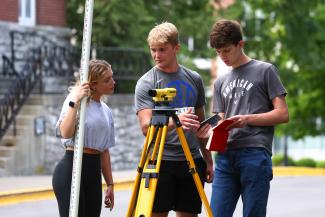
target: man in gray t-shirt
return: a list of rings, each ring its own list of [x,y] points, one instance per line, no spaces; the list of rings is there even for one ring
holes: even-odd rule
[[[224,121],[226,119],[234,121],[229,127],[230,132],[228,138],[226,151],[218,154],[216,161],[216,166],[212,190],[211,205],[212,210],[215,217],[232,216],[240,195],[244,204],[243,217],[265,217],[270,184],[273,176],[271,157],[274,132],[274,126],[278,124],[288,122],[289,118],[287,105],[285,99],[286,91],[280,80],[277,69],[272,64],[252,59],[247,56],[243,50],[244,42],[242,38],[242,31],[239,22],[228,20],[221,20],[214,24],[210,37],[210,43],[225,64],[232,67],[231,71],[218,77],[214,85],[213,112],[218,113]]]
[[[177,88],[177,95],[170,104],[171,108],[175,108],[181,111],[185,111],[189,109],[194,109],[193,113],[205,105],[205,99],[203,83],[199,74],[180,65],[174,73],[167,73],[162,71],[157,67],[153,68],[140,78],[136,85],[135,98],[135,107],[137,112],[138,112],[144,109],[154,109],[155,104],[151,96],[148,95],[148,90],[153,89],[172,87]],[[178,161],[185,161],[186,159],[175,128],[173,128],[168,131],[164,148],[163,160]],[[190,149],[194,160],[201,157],[200,150],[200,142],[195,133],[191,130],[185,130],[184,132]]]
[[[286,91],[279,78],[277,70],[273,65],[260,61],[252,59],[236,68],[233,68],[231,72],[220,76],[217,80],[214,85],[215,94],[213,100],[213,113],[223,113],[224,119],[231,119],[236,120],[240,117],[233,117],[236,115],[246,115],[266,113],[273,110],[272,100],[278,96],[286,96]],[[228,149],[248,147],[261,147],[266,149],[271,155],[272,151],[272,144],[274,132],[274,126],[269,124],[263,124],[257,125],[246,123],[244,127],[235,128],[230,131],[228,143]]]
[[[156,108],[152,97],[147,94],[150,89],[166,88],[168,87],[177,89],[177,95],[170,103],[171,108],[177,108],[179,112],[178,117],[181,123],[188,144],[202,182],[212,182],[213,176],[213,165],[211,153],[205,149],[206,139],[198,138],[198,136],[203,135],[205,131],[210,130],[206,127],[203,127],[198,130],[201,121],[205,119],[204,111],[205,99],[204,88],[202,80],[199,74],[178,64],[176,56],[180,48],[177,29],[172,23],[162,23],[151,30],[148,36],[148,42],[152,56],[155,62],[155,66],[140,78],[137,83],[135,91],[135,106],[137,114],[143,134],[147,134],[148,129],[152,115],[152,109]],[[170,121],[164,148],[155,197],[152,216],[167,216],[170,210],[175,210],[178,216],[185,216],[197,217],[197,214],[201,212],[202,203],[198,193],[181,145],[173,121]]]

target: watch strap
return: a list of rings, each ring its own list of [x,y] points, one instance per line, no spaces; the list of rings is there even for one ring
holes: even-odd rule
[[[75,104],[76,106],[75,102],[71,101],[69,101],[69,105],[71,108],[75,108]]]

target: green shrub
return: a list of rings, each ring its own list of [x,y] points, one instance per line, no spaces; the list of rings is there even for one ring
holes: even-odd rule
[[[301,159],[297,161],[296,160],[296,164],[297,166],[308,167],[316,167],[316,161],[310,158],[303,158]]]
[[[325,168],[325,161],[319,161],[316,163],[316,167],[319,168]]]
[[[273,155],[272,160],[273,167],[274,166],[283,166],[284,164],[284,155],[282,154],[276,154],[278,155]],[[294,166],[295,164],[294,160],[290,157],[288,155],[288,166]]]
[[[273,166],[278,166],[282,165],[283,159],[284,159],[283,155],[274,155],[272,158],[272,162]]]

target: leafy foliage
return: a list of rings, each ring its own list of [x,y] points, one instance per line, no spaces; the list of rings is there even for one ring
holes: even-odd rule
[[[290,135],[296,139],[309,135],[314,136],[324,134],[325,130],[325,90],[324,86],[325,78],[324,74],[325,70],[325,61],[323,61],[325,54],[325,1],[291,0],[276,0],[272,1],[256,0],[245,0],[243,1],[238,1],[228,10],[222,12],[221,16],[228,18],[240,20],[244,28],[247,43],[245,48],[248,55],[254,58],[273,62],[279,69],[281,78],[288,92],[287,101],[289,107],[290,117],[290,122],[286,125],[282,125],[277,128],[277,133]]]
[[[316,163],[316,167],[319,168],[325,168],[325,161],[319,161]]]
[[[272,156],[272,165],[275,166],[280,166],[284,165],[284,156],[282,155],[276,155]],[[290,157],[288,157],[288,166],[293,166],[295,165],[295,161]]]
[[[312,167],[312,168],[316,167],[316,161],[310,158],[303,158],[301,159],[296,161],[296,166],[307,167]]]
[[[201,56],[206,56],[209,51],[207,46],[208,34],[214,20],[213,15],[213,8],[209,0],[191,1],[178,0],[170,1],[160,0],[156,1],[146,0],[94,0],[92,42],[97,46],[131,47],[142,48],[147,48],[146,38],[148,33],[152,27],[157,24],[166,21],[174,23],[180,31],[181,41],[184,46],[182,50],[186,55]],[[68,25],[74,30],[79,45],[82,41],[83,21],[83,17],[85,0],[67,0]],[[195,50],[191,53],[186,49],[187,45],[187,41],[189,37],[193,37]]]

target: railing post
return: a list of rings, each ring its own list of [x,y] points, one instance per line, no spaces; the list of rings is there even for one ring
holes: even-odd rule
[[[38,53],[38,59],[39,75],[39,82],[40,94],[43,94],[43,71],[42,56],[42,51],[40,46],[37,51]]]
[[[15,58],[14,43],[14,31],[12,31],[8,34],[10,34],[10,39],[11,39],[10,43],[11,53],[11,60],[13,64],[14,69],[15,67]]]
[[[17,133],[16,124],[16,117],[17,116],[13,115],[13,134],[15,137]]]

